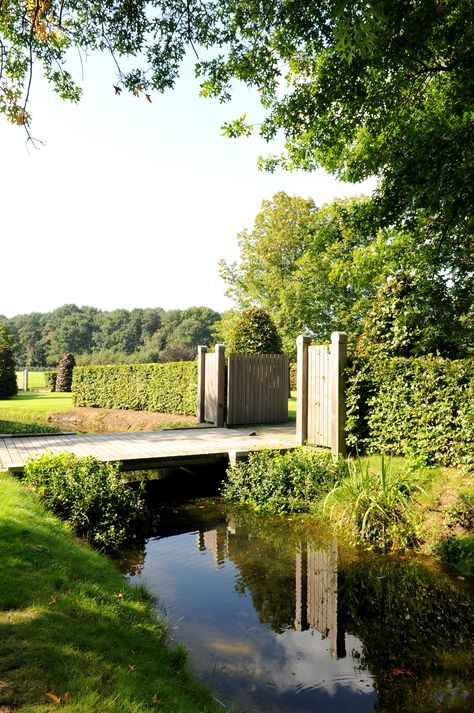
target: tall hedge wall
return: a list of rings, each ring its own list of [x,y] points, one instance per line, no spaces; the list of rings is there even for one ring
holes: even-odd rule
[[[474,469],[474,359],[452,360],[435,357],[397,358],[384,361],[374,361],[359,359],[352,361],[348,368],[348,396],[347,425],[348,443],[351,448],[367,452],[376,451],[402,455],[412,454],[422,456],[429,462],[435,462],[446,465],[466,465]]]
[[[192,415],[196,413],[197,405],[197,362],[175,362],[177,363],[120,365],[100,366],[75,366],[73,374],[72,390],[75,405],[80,406],[143,410],[184,415]]]

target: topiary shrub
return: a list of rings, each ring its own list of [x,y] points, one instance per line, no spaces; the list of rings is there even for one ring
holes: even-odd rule
[[[71,392],[71,388],[73,375],[73,369],[75,365],[75,359],[73,354],[69,352],[65,352],[62,357],[58,365],[55,387],[55,392]]]
[[[0,398],[7,398],[14,396],[18,393],[18,388],[16,375],[14,358],[12,350],[8,345],[0,345]]]
[[[229,351],[236,353],[257,353],[278,354],[282,353],[282,344],[281,339],[276,327],[267,310],[257,307],[252,307],[243,312],[240,318],[236,321],[231,340],[231,344],[227,344]]]

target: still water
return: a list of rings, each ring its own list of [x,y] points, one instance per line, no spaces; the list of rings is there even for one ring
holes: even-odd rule
[[[168,618],[172,639],[186,644],[195,670],[229,709],[241,713],[362,713],[370,711],[393,713],[474,712],[474,619],[472,586],[429,564],[412,558],[377,557],[342,548],[331,536],[299,518],[267,517],[214,500],[196,499],[162,509],[156,532],[147,541],[143,552],[135,553],[126,566],[131,583],[144,583],[156,598],[158,610]]]

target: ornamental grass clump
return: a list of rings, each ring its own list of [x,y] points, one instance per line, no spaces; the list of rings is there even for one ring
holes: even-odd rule
[[[391,462],[383,458],[378,472],[371,471],[369,464],[364,465],[360,459],[348,461],[348,475],[337,481],[325,499],[324,509],[340,531],[351,532],[353,543],[384,552],[395,549],[405,549],[415,546],[418,540],[418,519],[413,498],[414,494],[423,492],[420,473],[412,469],[395,472]]]
[[[147,520],[146,509],[141,489],[135,491],[122,479],[118,464],[103,463],[92,457],[80,457],[66,453],[56,454],[47,453],[37,458],[31,458],[26,461],[24,471],[24,480],[52,511],[70,523],[77,535],[83,537],[99,550],[111,553],[143,536]]]
[[[247,461],[239,462],[227,470],[227,479],[222,491],[223,497],[228,500],[248,504],[258,510],[270,512],[307,512],[311,510],[314,503],[320,500],[322,495],[344,474],[345,466],[344,461],[334,461],[330,453],[301,448],[283,453],[272,451],[251,452]]]

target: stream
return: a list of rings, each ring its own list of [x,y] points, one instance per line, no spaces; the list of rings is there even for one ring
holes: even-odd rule
[[[150,484],[153,500],[165,502],[159,510],[159,523],[142,550],[127,553],[120,565],[132,584],[144,584],[155,597],[159,613],[167,619],[172,640],[186,645],[193,669],[228,709],[237,713],[425,713],[470,712],[474,711],[474,623],[473,586],[429,560],[414,557],[380,556],[342,546],[332,535],[304,517],[267,516],[225,502],[219,498],[191,497],[184,487],[180,500],[161,498],[160,483]]]

